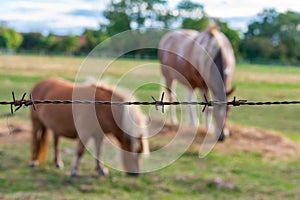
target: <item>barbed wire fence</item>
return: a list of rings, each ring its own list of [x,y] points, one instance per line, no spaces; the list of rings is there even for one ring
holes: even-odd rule
[[[35,111],[36,109],[36,105],[39,104],[83,104],[106,105],[118,105],[122,106],[128,105],[126,106],[135,105],[150,105],[154,106],[157,111],[159,106],[164,114],[164,106],[169,105],[200,105],[204,106],[201,112],[204,112],[207,107],[211,107],[216,105],[239,106],[252,106],[273,105],[293,105],[300,104],[300,100],[296,100],[290,101],[286,100],[282,101],[257,101],[237,100],[235,96],[232,101],[224,101],[208,100],[206,96],[204,101],[194,101],[190,102],[184,101],[174,101],[172,102],[164,101],[164,94],[163,92],[159,101],[155,97],[151,96],[152,101],[101,101],[79,100],[37,100],[33,99],[32,94],[30,94],[28,99],[26,99],[26,93],[24,93],[20,99],[16,99],[14,91],[12,94],[12,101],[0,101],[0,106],[10,106],[10,113],[13,114],[17,111],[22,107],[32,106]]]

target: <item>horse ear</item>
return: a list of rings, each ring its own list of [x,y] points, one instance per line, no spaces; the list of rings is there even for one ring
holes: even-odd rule
[[[226,97],[228,97],[232,95],[232,94],[236,89],[236,87],[232,87],[229,91],[226,92]]]

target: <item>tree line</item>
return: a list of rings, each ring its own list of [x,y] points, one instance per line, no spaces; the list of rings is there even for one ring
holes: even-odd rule
[[[148,30],[147,27],[159,27],[163,29],[186,28],[198,30],[200,31],[206,28],[209,23],[212,19],[207,14],[202,4],[196,3],[189,0],[181,0],[174,9],[167,8],[167,0],[112,0],[103,13],[103,17],[106,19],[107,23],[99,25],[97,30],[91,29],[87,29],[80,35],[70,35],[60,36],[50,33],[45,36],[38,32],[20,33],[3,25],[0,26],[0,49],[10,49],[19,52],[26,52],[31,51],[45,53],[49,54],[53,53],[58,54],[83,55],[87,54],[100,43],[114,35],[127,30],[144,30],[141,35],[145,34]],[[248,26],[248,30],[244,33],[242,33],[229,27],[227,23],[215,18],[213,19],[216,23],[220,31],[224,32],[231,42],[237,57],[250,61],[265,60],[279,61],[289,63],[298,62],[300,59],[300,13],[291,11],[280,13],[273,9],[265,9],[260,12]],[[134,56],[146,55],[148,57],[156,57],[156,50],[135,51],[130,52],[127,54]],[[123,41],[121,45],[127,46],[131,41]],[[164,31],[158,32],[158,36],[162,36]],[[139,42],[143,43],[143,36]]]

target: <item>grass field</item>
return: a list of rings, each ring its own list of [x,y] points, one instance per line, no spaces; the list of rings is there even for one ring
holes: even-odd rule
[[[7,199],[165,199],[290,199],[300,199],[300,163],[298,159],[292,158],[265,159],[261,153],[232,151],[224,152],[213,150],[205,159],[198,159],[198,152],[192,148],[173,164],[163,169],[142,175],[136,178],[126,176],[122,173],[111,169],[109,176],[100,179],[91,175],[93,167],[92,157],[88,154],[83,158],[79,178],[71,179],[67,175],[72,156],[66,149],[75,149],[75,142],[64,140],[61,146],[66,169],[58,170],[52,167],[52,151],[50,151],[46,163],[43,167],[31,170],[28,166],[30,144],[27,136],[14,142],[15,136],[0,135],[0,199]],[[11,100],[11,91],[15,91],[16,95],[20,96],[25,92],[29,92],[31,87],[42,78],[58,76],[74,80],[84,59],[80,58],[21,56],[0,55],[0,100]],[[300,68],[276,66],[261,66],[244,64],[237,66],[233,83],[237,88],[235,95],[239,99],[246,99],[250,101],[289,100],[300,100]],[[93,63],[101,69],[95,70],[91,68],[83,73],[103,72],[101,79],[114,84],[118,84],[130,89],[138,87],[136,94],[140,100],[151,100],[151,95],[158,97],[161,93],[159,85],[160,81],[159,67],[156,61],[125,60],[114,61],[105,71],[107,60]],[[285,106],[236,107],[231,109],[229,122],[245,126],[253,126],[272,130],[285,137],[295,141],[300,141],[300,106]],[[24,108],[17,112],[14,117],[9,117],[9,107],[4,106],[0,108],[0,126],[5,127],[9,124],[17,124],[29,126],[28,108]],[[234,189],[218,188],[213,181],[216,177],[235,185]],[[182,100],[182,88],[178,88],[178,99]]]

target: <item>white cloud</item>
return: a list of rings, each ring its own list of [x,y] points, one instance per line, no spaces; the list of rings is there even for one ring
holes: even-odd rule
[[[275,8],[279,12],[285,12],[289,10],[300,12],[300,1],[298,0],[239,0],[193,0],[191,1],[200,3],[204,5],[204,9],[209,16],[219,18],[229,23],[229,25],[233,28],[242,30],[246,30],[248,23],[261,11],[266,8]],[[181,0],[169,0],[170,6],[174,8]]]
[[[203,1],[198,1],[204,3],[205,7],[205,9],[209,15],[210,15],[214,17],[226,18],[233,17],[242,17],[253,16],[264,9],[265,8],[274,8],[279,12],[284,12],[288,10],[293,10],[298,9],[299,12],[300,8],[300,1],[290,0],[284,0],[286,1],[278,0],[242,0],[206,0],[201,0]]]
[[[86,0],[58,0],[54,1],[48,0],[12,0],[0,0],[0,21],[7,21],[9,25],[19,31],[41,31],[45,33],[50,30],[54,31],[58,30],[62,33],[68,33],[72,32],[77,34],[81,32],[83,28],[97,28],[102,20],[103,20],[100,14],[105,8],[110,0],[94,0],[90,1]],[[210,16],[225,19],[233,28],[245,28],[251,17],[253,17],[264,8],[274,8],[280,12],[284,12],[288,10],[300,11],[300,1],[296,0],[230,0],[193,0],[196,2],[203,4],[205,10]],[[177,3],[182,0],[169,0],[169,5],[174,8]],[[97,13],[94,15],[88,15],[89,11],[92,13]],[[84,11],[80,16],[80,11]]]
[[[44,1],[35,1],[37,0],[25,1],[20,0],[12,1],[8,1],[0,0],[1,7],[0,8],[0,20],[5,21],[12,27],[20,31],[38,31],[47,32],[47,30],[51,30],[60,29],[60,30],[65,29],[67,34],[69,33],[68,29],[72,29],[82,27],[93,28],[97,28],[101,20],[101,12],[105,7],[107,5],[100,0],[95,1],[73,0],[68,0],[52,1],[48,0]],[[98,15],[92,16],[75,15],[71,12],[77,10],[83,10],[90,11],[94,13],[99,13]],[[32,30],[33,28],[31,24],[37,25],[36,30]],[[26,30],[26,24],[28,24],[29,30]],[[25,25],[20,25],[23,23]],[[24,30],[19,30],[21,28]],[[79,32],[83,30],[79,30]]]

